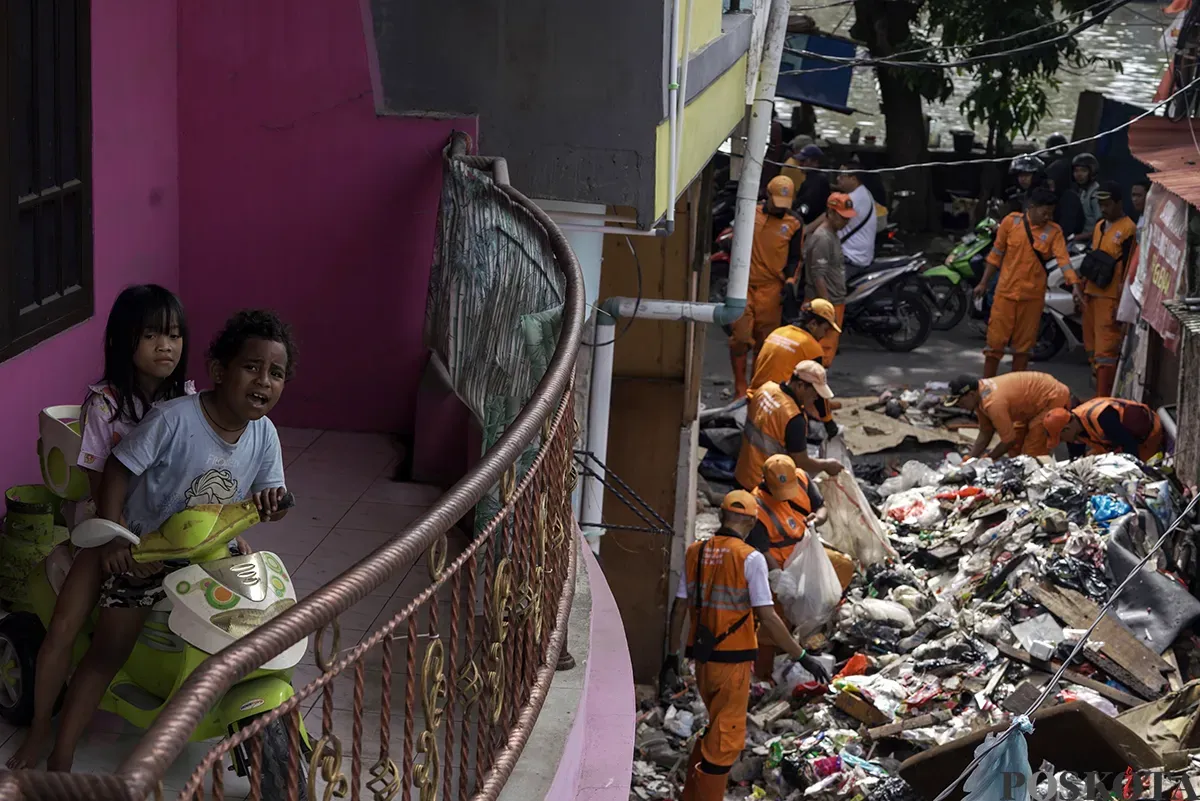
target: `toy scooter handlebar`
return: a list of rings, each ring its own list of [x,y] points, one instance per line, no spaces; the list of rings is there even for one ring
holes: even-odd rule
[[[188,508],[174,515],[162,524],[158,530],[139,537],[118,523],[95,517],[82,522],[71,531],[72,542],[79,547],[98,547],[118,538],[128,540],[133,547],[136,561],[154,561],[165,558],[187,558],[210,551],[213,547],[222,546],[267,517],[258,511],[252,498],[241,503],[225,505],[202,505]],[[295,496],[288,491],[278,502],[277,511],[283,511],[295,507]]]

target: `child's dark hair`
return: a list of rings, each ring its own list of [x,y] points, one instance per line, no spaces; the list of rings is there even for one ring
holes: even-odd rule
[[[131,286],[122,291],[114,302],[107,321],[104,345],[104,381],[111,385],[117,395],[117,406],[112,421],[121,418],[135,424],[141,421],[142,414],[154,403],[179,397],[184,394],[187,371],[187,321],[181,302],[172,292],[158,285],[148,284]],[[171,375],[164,379],[153,397],[146,397],[137,378],[134,355],[145,333],[168,334],[176,327],[183,342],[179,361]]]
[[[212,341],[208,350],[208,358],[227,366],[237,355],[248,340],[255,339],[278,342],[285,346],[287,357],[285,376],[289,381],[295,375],[296,349],[290,326],[285,323],[272,311],[260,309],[240,311],[232,316]]]

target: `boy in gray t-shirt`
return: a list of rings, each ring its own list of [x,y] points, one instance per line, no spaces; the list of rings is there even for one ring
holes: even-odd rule
[[[125,504],[126,527],[139,536],[155,530],[172,515],[188,507],[204,504],[225,504],[238,502],[262,490],[284,486],[282,455],[277,432],[271,421],[265,417],[248,422],[236,444],[227,443],[206,419],[199,394],[170,401],[151,411],[140,425],[114,448],[113,453],[133,476]]]

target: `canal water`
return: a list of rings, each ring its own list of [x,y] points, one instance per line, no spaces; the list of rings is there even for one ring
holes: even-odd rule
[[[1124,71],[1117,73],[1101,65],[1078,71],[1063,69],[1056,75],[1062,84],[1051,93],[1049,105],[1051,111],[1034,132],[1034,138],[1040,142],[1051,132],[1060,132],[1070,137],[1073,128],[1078,95],[1083,90],[1098,91],[1112,98],[1148,108],[1167,63],[1162,41],[1163,32],[1172,20],[1163,13],[1164,3],[1134,2],[1113,12],[1105,23],[1088,29],[1080,35],[1083,47],[1090,54],[1119,59]],[[857,113],[846,115],[817,108],[817,130],[820,137],[846,142],[854,128],[859,128],[863,137],[874,135],[882,143],[886,127],[879,109],[877,82],[872,68],[857,68],[852,79],[849,104]],[[969,76],[955,73],[952,77],[955,87],[954,96],[944,104],[926,104],[926,112],[931,118],[931,145],[951,146],[951,130],[969,128],[959,106],[973,85]],[[854,21],[853,4],[799,12],[814,17],[822,31],[847,35]],[[791,113],[790,103],[780,102],[778,106],[780,117],[787,123]],[[794,0],[796,9],[824,4],[825,0]],[[986,140],[986,129],[976,125],[978,140]]]

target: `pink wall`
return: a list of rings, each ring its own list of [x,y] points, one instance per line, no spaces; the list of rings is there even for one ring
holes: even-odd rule
[[[179,86],[182,293],[192,325],[194,357],[231,311],[250,306],[271,306],[296,328],[301,349],[298,375],[272,417],[280,424],[355,430],[410,431],[425,352],[421,338],[442,168],[440,153],[454,127],[475,133],[474,122],[376,117],[362,0],[208,0],[180,3]]]
[[[89,320],[0,365],[0,386],[5,387],[5,403],[0,422],[0,490],[18,483],[41,482],[36,456],[37,413],[48,405],[81,403],[87,383],[98,378],[102,367],[102,334],[109,307],[120,290],[130,283],[155,282],[173,288],[178,287],[179,203],[178,178],[176,52],[176,13],[174,4],[160,0],[92,0],[94,282],[96,315]]]

